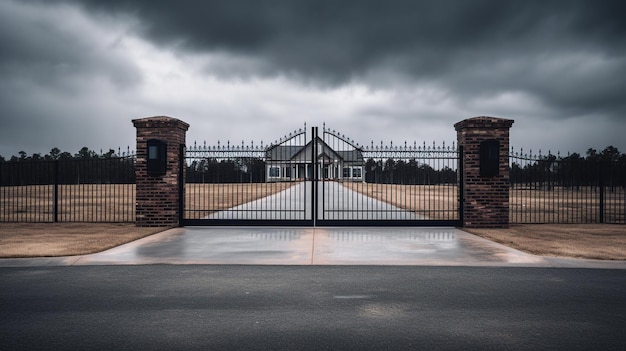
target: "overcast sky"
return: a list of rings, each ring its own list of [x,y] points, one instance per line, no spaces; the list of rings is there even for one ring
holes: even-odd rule
[[[626,6],[624,1],[479,1],[358,0],[264,1],[160,1],[86,0],[48,1],[0,0],[0,155],[7,157],[21,152],[47,154],[53,146],[75,154],[83,145],[95,150],[135,146],[132,119],[160,115],[173,116],[191,124],[186,144],[220,141],[270,143],[298,127],[326,124],[364,145],[374,141],[449,143],[457,138],[452,124],[466,118],[484,115],[514,119],[510,142],[517,148],[585,152],[589,147],[601,149],[611,144],[626,153]]]

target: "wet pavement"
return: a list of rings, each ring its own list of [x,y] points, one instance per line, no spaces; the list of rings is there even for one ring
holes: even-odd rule
[[[395,265],[418,266],[510,266],[533,267],[626,268],[626,261],[605,261],[542,257],[525,253],[484,239],[455,228],[400,228],[378,227],[348,228],[312,228],[290,227],[278,228],[256,227],[188,227],[171,229],[100,253],[81,256],[27,259],[0,259],[0,266],[125,265],[168,264],[261,265]]]

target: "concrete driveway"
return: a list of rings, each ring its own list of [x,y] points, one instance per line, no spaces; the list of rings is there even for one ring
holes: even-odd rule
[[[543,257],[529,254],[484,239],[455,228],[400,228],[378,227],[344,228],[258,227],[187,227],[171,229],[100,253],[81,256],[26,259],[0,259],[0,267],[25,266],[104,265],[182,264],[247,265],[374,265],[439,266],[504,266],[539,267],[626,268],[626,261],[606,261]]]
[[[419,266],[497,266],[626,268],[626,261],[614,262],[541,257],[525,253],[493,242],[454,228],[391,228],[387,227],[337,228],[187,227],[171,229],[97,254],[81,256],[27,260],[0,260],[0,265],[125,265],[148,264],[232,264],[255,265],[396,265]]]
[[[538,264],[545,263],[543,258],[529,255],[483,239],[454,228],[318,228],[189,227],[174,229],[97,254],[85,256],[75,261],[74,264],[149,264],[160,263],[183,264],[187,263],[208,264],[302,265],[501,265]]]

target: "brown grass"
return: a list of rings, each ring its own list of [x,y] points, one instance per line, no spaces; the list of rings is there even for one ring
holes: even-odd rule
[[[190,219],[198,219],[203,218],[215,212],[224,210],[259,199],[269,196],[287,189],[299,183],[296,182],[276,182],[274,183],[251,183],[229,184],[201,184],[187,183],[185,189],[185,218]]]
[[[47,257],[81,255],[99,252],[114,247],[118,246],[161,231],[168,228],[147,228],[137,227],[133,224],[125,224],[69,223],[0,223],[0,257],[6,258],[13,257]]]
[[[556,221],[560,223],[577,223],[584,222],[591,223],[599,221],[600,195],[598,188],[586,187],[570,188],[554,187],[549,190],[537,188],[523,188],[516,186],[510,192],[511,222],[520,223],[547,223]],[[605,221],[613,223],[624,223],[626,219],[626,196],[624,188],[615,188],[605,191]]]
[[[82,185],[58,185],[58,222],[118,222],[135,223],[135,184],[84,184]],[[277,193],[297,184],[293,182],[277,182],[272,183],[212,184],[198,184],[190,183],[186,184],[186,217],[190,219],[202,218],[214,212],[227,209]],[[0,222],[54,222],[54,185],[32,185],[28,186],[0,187]]]
[[[574,224],[560,225],[545,224],[543,225],[514,225],[507,229],[463,229],[469,232],[516,249],[538,255],[545,256],[567,257],[608,260],[626,260],[626,226],[622,225],[599,224],[587,225]]]
[[[408,185],[386,184],[356,183],[346,182],[342,185],[352,190],[403,209],[417,213],[424,216],[429,219],[440,220],[455,220],[458,216],[457,189],[457,185]]]
[[[540,189],[521,189],[517,188],[510,191],[510,222],[515,223],[545,223],[557,221],[559,223],[577,223],[584,222],[591,223],[599,221],[600,195],[597,191],[589,187],[569,188],[554,187],[550,190]],[[431,219],[457,219],[457,185],[409,185],[387,184],[347,183],[342,184],[353,190],[381,201],[389,203],[400,208],[421,214]],[[624,223],[626,219],[626,194],[624,188],[616,188],[605,193],[605,221],[612,223]]]
[[[595,222],[599,220],[599,193],[588,187],[580,187],[576,189],[555,187],[550,190],[521,188],[516,187],[510,192],[511,223],[538,223],[553,222],[564,223]],[[81,185],[60,185],[58,189],[59,206],[58,219],[63,222],[122,222],[133,223],[135,219],[135,184],[85,184]],[[431,219],[453,219],[457,218],[457,185],[405,185],[358,183],[344,182],[343,185],[353,190],[404,209],[418,213]],[[211,184],[186,184],[186,216],[191,219],[202,218],[210,214],[277,193],[297,184],[292,182],[277,183]],[[54,185],[33,185],[31,186],[0,187],[0,222],[52,222],[54,218],[53,198]],[[605,220],[611,223],[622,223],[626,221],[626,194],[624,188],[615,188],[605,194],[606,207]]]
[[[135,222],[135,184],[82,184],[80,185],[58,185],[58,221],[87,222]],[[54,185],[31,185],[24,186],[0,187],[0,222],[54,222]]]

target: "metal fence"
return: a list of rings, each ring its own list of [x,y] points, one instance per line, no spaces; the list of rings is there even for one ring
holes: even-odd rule
[[[341,188],[350,189],[349,193],[334,191],[338,186],[336,182],[325,180],[321,182],[324,207],[321,218],[332,220],[356,218],[365,223],[392,225],[458,225],[460,219],[458,197],[458,172],[459,154],[455,145],[437,144],[428,145],[424,142],[376,144],[372,142],[367,145],[360,145],[336,131],[324,128],[324,142],[335,150],[359,149],[362,159],[362,166],[352,167],[343,167],[340,171],[345,176],[354,176],[348,181],[341,182]],[[354,177],[355,170],[362,178]],[[354,196],[355,192],[364,196]]]
[[[590,157],[584,158],[576,153],[565,157],[550,154],[546,155],[518,152],[512,151],[510,155],[511,170],[510,175],[511,184],[510,195],[510,223],[518,224],[529,223],[552,223],[556,224],[577,223],[609,223],[622,224],[626,223],[626,162],[622,159],[604,160],[598,157]]]
[[[84,159],[50,160],[27,160],[0,162],[0,222],[135,222],[135,154],[126,153],[120,156],[96,156]]]
[[[302,170],[300,174],[292,173],[290,165],[282,163],[278,160],[288,159],[297,148],[301,148],[308,141],[306,129],[301,129],[272,144],[232,144],[228,142],[211,146],[194,144],[187,147],[185,154],[185,189],[183,211],[183,221],[185,225],[201,224],[206,225],[255,225],[264,224],[301,225],[309,224],[311,212],[309,201],[311,197],[309,188],[305,186],[306,171]]]
[[[309,134],[305,126],[270,144],[220,143],[214,146],[192,144],[185,151],[185,165],[186,169],[183,220],[185,225],[275,225],[456,225],[459,220],[458,192],[457,181],[458,153],[454,144],[440,146],[412,143],[361,146],[343,135],[324,126],[318,133],[318,127],[313,127]]]

